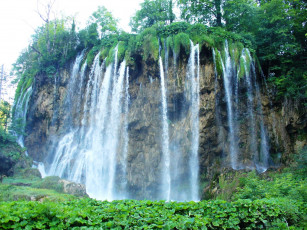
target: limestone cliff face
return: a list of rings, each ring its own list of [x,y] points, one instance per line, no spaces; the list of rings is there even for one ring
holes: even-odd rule
[[[297,101],[293,100],[286,99],[281,102],[275,102],[270,100],[269,95],[264,95],[263,97],[262,104],[264,108],[265,117],[265,121],[268,127],[269,134],[271,142],[271,148],[273,161],[285,165],[289,164],[293,158],[293,154],[300,152],[305,147],[306,152],[307,139],[306,141],[307,121],[307,108],[301,105],[299,106]]]
[[[158,180],[161,176],[162,141],[161,136],[162,125],[161,120],[161,92],[159,66],[157,62],[150,59],[145,62],[139,55],[135,58],[136,64],[130,68],[130,85],[129,89],[130,99],[128,123],[129,138],[127,164],[128,185],[131,198],[155,197]],[[200,94],[199,153],[200,177],[201,181],[208,180],[224,167],[229,167],[229,160],[227,135],[229,131],[227,120],[227,111],[222,77],[216,76],[211,50],[203,46],[200,55]],[[48,165],[48,155],[50,150],[55,143],[56,137],[67,131],[64,120],[68,117],[72,117],[72,125],[76,127],[81,125],[82,114],[65,114],[65,97],[68,93],[67,87],[71,66],[59,72],[56,79],[43,76],[36,76],[28,111],[25,144],[31,157],[37,161],[43,161]],[[301,131],[306,130],[306,108],[295,108],[288,102],[277,104],[270,103],[269,97],[266,93],[265,88],[261,89],[261,101],[263,109],[263,116],[269,137],[271,160],[271,165],[278,165],[287,161],[287,155],[278,155],[283,152],[289,154],[307,144],[305,139],[298,138]],[[179,151],[183,152],[182,162],[177,169],[179,177],[186,177],[184,149],[190,144],[191,135],[185,118],[191,116],[188,107],[184,102],[185,98],[184,90],[187,69],[188,57],[185,53],[181,53],[174,64],[173,57],[169,58],[166,77],[167,81],[167,93],[170,145],[172,154],[171,159],[175,158]],[[240,133],[242,154],[239,156],[243,162],[250,162],[247,141],[250,135],[248,130]],[[88,80],[89,71],[88,70],[82,88],[79,92],[74,92],[79,98],[85,91],[85,84]],[[75,108],[82,107],[84,102],[76,100]]]

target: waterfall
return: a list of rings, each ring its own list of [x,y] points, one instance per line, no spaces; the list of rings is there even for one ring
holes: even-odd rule
[[[17,102],[14,107],[15,107],[15,109],[14,120],[18,122],[21,126],[21,132],[20,134],[16,134],[17,138],[17,142],[23,149],[24,145],[24,136],[26,121],[26,116],[27,114],[29,101],[32,94],[32,86],[31,86],[18,98]],[[21,92],[23,92],[23,88],[22,87]],[[27,154],[29,153],[25,152],[26,155],[29,155]]]
[[[120,124],[119,124],[121,108],[121,102],[123,85],[126,66],[125,60],[120,65],[119,75],[113,87],[112,97],[111,106],[112,104],[110,121],[109,121],[107,129],[106,141],[105,145],[107,150],[105,151],[108,155],[109,159],[109,174],[110,172],[109,182],[107,186],[108,192],[108,197],[112,198],[114,191],[114,184],[116,159],[116,155],[118,140],[119,139],[118,134]]]
[[[234,170],[238,168],[238,149],[236,141],[235,126],[233,106],[233,79],[232,72],[233,74],[233,69],[229,52],[227,39],[225,45],[224,51],[225,53],[225,64],[222,59],[220,60],[222,65],[223,71],[223,75],[225,94],[227,104],[227,108],[229,132],[229,149],[231,166]]]
[[[256,168],[258,172],[264,172],[268,168],[269,154],[269,148],[268,139],[264,122],[261,101],[261,96],[259,86],[256,80],[256,73],[252,58],[248,49],[243,49],[241,54],[240,61],[243,65],[238,66],[232,61],[229,53],[228,42],[225,40],[224,52],[225,56],[225,60],[223,61],[221,53],[219,54],[223,72],[223,81],[225,92],[225,96],[227,107],[227,120],[229,132],[228,131],[230,165],[233,169],[250,168]],[[238,143],[243,143],[242,148],[246,143],[245,151],[248,151],[251,162],[244,162],[243,159],[239,158],[240,154]],[[246,90],[247,98],[239,97],[243,87]],[[239,132],[248,133],[248,140],[245,140],[240,134]],[[239,73],[243,71],[244,80],[245,86],[240,80]],[[238,121],[241,120],[246,120],[246,117],[248,121],[240,127]],[[216,54],[213,50],[213,56],[216,65]],[[248,132],[243,129],[247,128]],[[218,105],[216,110],[219,110]]]
[[[167,112],[167,95],[165,83],[164,74],[163,64],[161,56],[159,58],[160,71],[161,85],[161,89],[162,111],[162,154],[163,152],[162,159],[163,163],[162,184],[162,197],[168,201],[170,200],[171,190],[171,182],[170,161],[169,140],[169,130]]]
[[[84,105],[80,127],[73,128],[63,136],[58,138],[58,143],[54,151],[50,153],[53,157],[47,174],[60,176],[76,182],[80,182],[86,185],[87,192],[92,198],[112,200],[117,197],[118,189],[116,186],[116,177],[118,149],[121,144],[126,150],[128,146],[127,120],[122,123],[121,114],[124,110],[124,117],[127,117],[128,111],[128,100],[129,96],[128,91],[128,69],[126,72],[126,62],[122,61],[118,71],[117,64],[117,47],[115,50],[115,59],[112,65],[107,66],[104,73],[104,64],[100,65],[99,60],[100,53],[98,53],[94,59],[85,89]],[[71,74],[71,79],[80,68],[80,64],[78,56],[74,64],[79,67],[74,67]],[[84,74],[86,66],[84,65],[79,74],[81,81],[77,87],[82,87],[84,79]],[[126,86],[124,91],[124,84],[126,78]],[[126,143],[119,143],[121,139]],[[124,169],[126,163],[122,162]],[[122,158],[126,161],[126,156]],[[121,130],[127,130],[122,133]],[[122,154],[127,155],[127,152]]]
[[[64,122],[66,127],[73,127],[73,122],[72,115],[77,112],[76,111],[76,106],[79,106],[79,103],[75,103],[74,101],[74,97],[77,91],[78,93],[79,91],[79,82],[80,80],[78,79],[80,75],[79,74],[80,65],[83,59],[84,55],[84,50],[83,52],[77,56],[72,68],[71,75],[67,86],[67,90],[63,105],[67,113]]]
[[[260,116],[260,150],[259,159],[256,163],[257,170],[261,173],[266,171],[269,166],[269,146],[267,134],[266,129],[264,123],[262,106],[261,101],[262,101],[259,86],[257,83],[256,78],[256,72],[254,63],[251,61],[251,66],[253,79],[255,83],[256,98],[258,99],[257,107],[259,116]],[[246,51],[246,52],[249,58],[249,60],[252,60],[249,50]]]
[[[123,154],[121,162],[122,172],[121,177],[122,175],[121,182],[121,188],[120,188],[122,196],[118,198],[126,198],[127,196],[126,192],[127,188],[127,160],[128,148],[129,140],[128,127],[129,103],[130,99],[129,90],[129,69],[127,66],[126,73],[126,80],[125,78],[126,84],[125,92],[124,111],[124,123],[122,131],[123,133],[123,143],[122,152]]]
[[[217,94],[218,86],[218,75],[216,67],[216,54],[214,49],[212,49],[212,53],[213,57],[215,74],[215,81],[214,88],[216,96],[215,101],[215,105],[216,109],[215,113],[216,119],[216,124],[218,128],[218,141],[219,143],[223,143],[223,140],[225,140],[225,135],[222,128],[221,112],[219,106],[218,106],[220,102],[219,98]],[[224,156],[224,151],[223,154]]]
[[[199,135],[199,110],[200,98],[199,94],[200,88],[199,84],[200,78],[200,69],[199,46],[195,45],[191,42],[191,51],[187,68],[185,84],[184,85],[184,98],[180,101],[181,105],[172,109],[178,113],[173,119],[178,119],[178,124],[172,123],[168,113],[168,106],[167,95],[168,85],[165,77],[166,75],[161,56],[159,58],[160,76],[161,82],[161,86],[162,124],[162,158],[161,197],[163,199],[168,200],[186,201],[190,200],[199,201],[199,195],[198,175],[199,167],[198,157]],[[177,92],[175,84],[169,84],[170,92]],[[188,138],[186,134],[187,129],[191,134]],[[169,62],[167,60],[165,64]]]
[[[261,102],[261,96],[260,92],[259,87],[256,81],[256,73],[254,65],[252,61],[252,58],[248,49],[243,49],[242,57],[244,62],[245,74],[246,79],[247,83],[248,95],[248,108],[250,116],[251,144],[250,142],[251,148],[251,152],[254,153],[254,161],[258,172],[264,172],[268,169],[269,150],[268,141],[265,129],[263,118],[263,114]],[[260,148],[258,148],[257,134],[256,131],[257,130],[255,117],[253,109],[254,102],[257,98],[257,113],[259,116],[258,120],[260,131]],[[250,62],[250,66],[247,66],[247,58]],[[256,94],[255,100],[253,94]],[[249,70],[253,70],[250,72]]]
[[[194,45],[191,40],[191,52],[189,62],[188,71],[188,80],[190,83],[191,91],[190,89],[191,117],[191,130],[192,134],[191,141],[191,153],[189,161],[190,175],[191,200],[199,200],[198,189],[199,191],[198,184],[198,178],[199,164],[198,159],[199,137],[199,110],[200,98],[199,94],[200,88],[199,84],[200,78],[200,66],[199,49],[199,45]],[[194,62],[196,58],[196,63]]]
[[[250,132],[250,150],[252,153],[256,153],[257,151],[256,128],[254,112],[253,106],[254,108],[254,101],[253,90],[254,88],[252,84],[252,79],[250,74],[250,70],[249,65],[247,68],[247,64],[245,48],[244,50],[243,48],[242,55],[244,65],[245,73],[245,77],[247,84],[247,90],[248,100],[247,104],[249,116]]]

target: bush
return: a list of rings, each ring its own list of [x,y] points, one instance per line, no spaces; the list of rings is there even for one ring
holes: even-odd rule
[[[180,52],[182,46],[187,54],[191,53],[190,52],[191,45],[189,35],[185,33],[180,33],[176,35],[175,34],[174,41],[174,49],[176,56],[178,56]]]
[[[140,36],[141,36],[142,45],[143,55],[143,60],[147,60],[150,56],[151,57],[156,61],[158,60],[159,56],[159,41],[156,32],[157,31],[153,28],[147,28],[149,29],[145,29]]]
[[[292,172],[276,173],[270,173],[267,177],[263,178],[259,177],[255,172],[248,173],[247,177],[242,177],[240,180],[240,187],[237,191],[233,196],[232,200],[241,199],[249,199],[253,200],[267,198],[277,198],[281,197],[286,198],[290,200],[295,200],[303,202],[307,202],[307,181],[303,178],[297,177],[293,171]]]
[[[56,229],[87,228],[118,229],[155,229],[159,228],[166,229],[239,229],[271,228],[283,226],[300,226],[304,220],[304,212],[306,212],[306,206],[301,203],[280,199],[266,199],[254,201],[248,200],[239,200],[232,203],[218,200],[214,201],[190,202],[183,202],[145,201],[126,200],[109,202],[105,201],[98,201],[90,199],[81,199],[61,203],[45,202],[31,202],[27,201],[19,202],[4,202],[0,203],[0,228],[9,229],[23,228],[27,225],[27,228],[43,229],[48,228]]]
[[[58,192],[62,193],[64,188],[63,185],[63,183],[59,183],[60,178],[56,176],[48,176],[50,177],[46,177],[41,180],[38,181],[32,185],[33,188],[50,189],[54,190]]]

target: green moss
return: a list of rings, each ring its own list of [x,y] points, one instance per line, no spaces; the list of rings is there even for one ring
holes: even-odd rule
[[[16,163],[20,161],[24,162],[25,161],[30,158],[25,155],[25,148],[21,148],[15,141],[16,140],[8,140],[8,141],[4,143],[1,140],[0,143],[0,147],[1,151],[0,154],[11,159],[12,161]]]
[[[215,48],[214,51],[215,49],[215,59],[216,69],[218,76],[222,76],[223,75],[223,71],[222,58],[219,51]]]
[[[206,26],[202,24],[196,24],[192,26],[187,30],[187,32],[191,40],[192,40],[194,44],[198,44],[200,45],[200,49],[204,44],[207,47],[214,47],[214,45],[215,43],[213,38],[209,35],[207,30],[207,26]]]
[[[98,47],[93,47],[89,52],[87,55],[87,65],[90,66],[92,65],[95,57],[99,51]]]
[[[174,41],[174,50],[176,55],[178,56],[180,52],[181,48],[183,48],[187,55],[188,54],[190,53],[190,46],[191,46],[190,42],[190,38],[188,34],[184,33],[180,33],[176,35],[175,34]]]
[[[122,41],[121,40],[118,44],[118,61],[120,62],[124,60],[127,47],[127,46],[126,42]]]
[[[106,59],[106,66],[108,66],[114,61],[115,55],[115,47],[117,46],[113,46],[109,51],[109,53]]]
[[[48,176],[50,177],[46,177],[41,180],[38,181],[32,184],[32,188],[50,189],[54,190],[61,193],[61,191],[62,193],[64,188],[62,183],[59,183],[60,178],[56,176]]]
[[[239,69],[238,78],[241,79],[245,76],[245,63],[243,62],[245,62],[243,58],[243,57],[240,58],[240,62]]]
[[[246,48],[244,52],[245,52],[245,54],[246,66],[249,71],[251,64],[251,61],[252,63],[251,57],[248,53],[248,51]]]
[[[109,47],[107,47],[103,48],[100,52],[100,61],[102,61],[103,62],[107,57],[109,53],[110,49]]]
[[[23,92],[22,91],[23,95],[27,90],[30,86],[31,88],[34,79],[33,75],[32,77],[30,77],[27,79],[26,80],[24,83]]]
[[[143,55],[143,60],[147,60],[150,57],[154,58],[152,59],[156,61],[157,61],[159,56],[159,43],[158,39],[155,35],[149,34],[148,34],[144,36],[144,38],[142,46],[144,52]]]
[[[49,177],[42,179],[37,175],[25,171],[21,171],[12,177],[3,178],[3,182],[0,186],[0,201],[33,200],[38,200],[42,198],[47,199],[52,201],[63,202],[63,201],[77,199],[75,196],[66,194],[63,193],[63,184],[59,182],[60,178],[55,176]],[[26,170],[30,171],[29,169],[25,169]]]
[[[209,36],[205,35],[203,35],[200,40],[199,42],[200,48],[204,45],[209,48],[209,47],[213,47],[215,46],[215,42],[213,38]]]
[[[174,40],[173,36],[169,36],[171,37],[167,37],[166,41],[166,45],[169,52],[171,51],[169,50],[173,50],[174,46]]]
[[[236,65],[239,65],[240,63],[240,57],[242,53],[242,51],[244,47],[242,43],[238,42],[231,42],[229,47],[230,49],[230,53],[232,60],[234,60]]]
[[[43,189],[35,188],[27,186],[17,186],[9,184],[0,184],[0,201],[6,201],[35,200],[46,199],[52,201],[61,202],[69,200],[78,199],[74,196],[66,194],[62,194],[50,189]]]
[[[191,26],[191,25],[185,22],[175,22],[170,25],[165,26],[163,27],[157,28],[158,30],[158,36],[166,38],[170,36],[173,36],[179,33],[188,31]]]

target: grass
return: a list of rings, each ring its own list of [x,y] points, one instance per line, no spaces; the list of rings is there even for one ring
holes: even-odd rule
[[[56,202],[60,202],[68,200],[73,200],[78,198],[72,195],[66,194],[63,191],[63,184],[59,183],[60,177],[47,177],[43,179],[33,175],[31,176],[23,176],[19,174],[13,177],[4,178],[2,184],[0,184],[0,201],[20,201],[24,200],[28,201],[33,200],[47,200]]]

